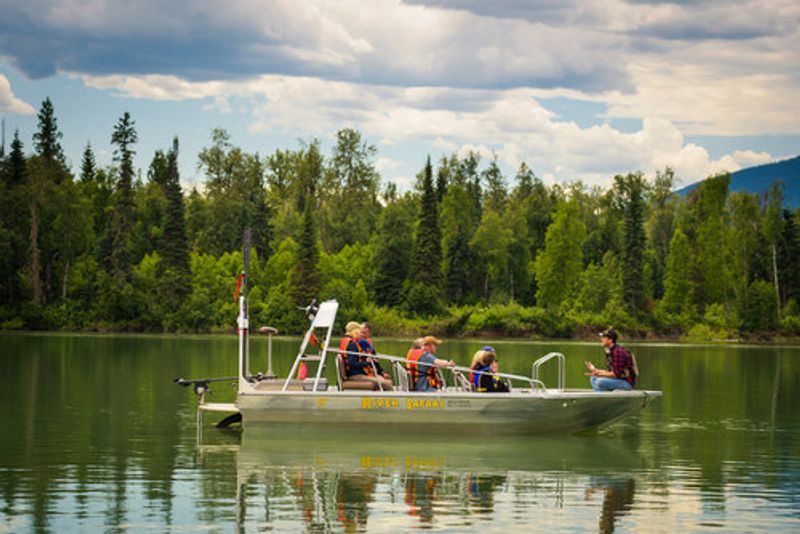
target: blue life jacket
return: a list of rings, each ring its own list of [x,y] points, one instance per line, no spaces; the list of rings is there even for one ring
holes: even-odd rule
[[[472,375],[472,383],[477,390],[480,386],[480,381],[483,375],[482,373],[490,372],[490,366],[483,366],[474,369]]]

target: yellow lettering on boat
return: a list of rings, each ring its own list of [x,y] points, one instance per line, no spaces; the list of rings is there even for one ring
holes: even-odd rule
[[[316,403],[317,407],[318,408],[325,407],[327,404],[328,399],[326,398],[318,398]]]
[[[365,397],[361,399],[361,408],[366,410],[381,409],[394,409],[399,408],[400,404],[398,399],[379,398],[377,399]]]
[[[425,410],[436,409],[442,409],[446,406],[444,400],[440,399],[406,399],[406,410],[416,410],[421,409]]]
[[[398,459],[396,457],[388,456],[360,456],[360,465],[362,468],[381,467],[396,467],[398,463]]]
[[[444,462],[441,456],[428,457],[410,456],[406,456],[405,461],[405,465],[407,469],[432,469],[444,467]]]

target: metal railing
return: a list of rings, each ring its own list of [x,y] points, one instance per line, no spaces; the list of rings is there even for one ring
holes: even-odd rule
[[[500,372],[494,373],[487,371],[477,371],[466,367],[460,366],[437,368],[439,370],[444,371],[451,370],[454,383],[456,388],[463,387],[454,372],[480,374],[487,374],[503,378],[508,379],[509,390],[513,391],[512,381],[516,380],[522,382],[529,384],[532,393],[539,393],[546,394],[548,391],[546,385],[535,375],[538,368],[537,364],[542,363],[544,359],[552,356],[558,354],[563,361],[564,356],[559,353],[552,353],[534,362],[534,376],[530,377]],[[361,352],[349,351],[343,351],[333,348],[325,348],[322,352],[333,352],[339,354],[344,354],[360,356],[393,362],[395,376],[399,379],[397,385],[401,385],[402,381],[399,377],[400,373],[405,371],[402,366],[411,363],[419,365],[418,362],[399,357],[379,353],[367,355]],[[564,380],[563,371],[563,365],[560,363],[560,368],[559,388],[563,389]],[[413,390],[413,385],[409,382],[406,391]],[[395,363],[403,365],[394,365]]]
[[[540,383],[543,388],[545,386],[539,377],[539,368],[545,363],[555,358],[558,360],[558,384],[557,389],[562,392],[565,388],[565,357],[562,353],[556,352],[551,352],[536,360],[532,365],[531,381],[539,385]]]

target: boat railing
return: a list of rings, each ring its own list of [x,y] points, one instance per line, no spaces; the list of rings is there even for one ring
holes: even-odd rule
[[[539,371],[542,365],[553,359],[557,359],[558,365],[558,384],[557,389],[561,391],[565,390],[565,357],[562,353],[556,352],[551,352],[536,360],[532,365],[532,381],[538,384],[544,385],[539,376]]]
[[[509,390],[513,390],[513,381],[523,382],[529,385],[532,393],[548,394],[548,390],[544,383],[536,376],[529,377],[507,373],[486,371],[478,371],[462,366],[436,368],[441,371],[451,371],[456,388],[463,388],[471,392],[471,387],[463,373],[486,374],[501,378],[508,379]],[[407,391],[414,388],[408,381],[407,375],[401,378],[405,371],[404,367],[409,363],[419,364],[418,362],[391,355],[378,353],[367,355],[372,359],[392,362],[396,383],[402,390]],[[337,358],[340,354],[360,356],[365,357],[364,353],[352,351],[343,351],[337,348],[326,348],[321,351],[335,353]],[[559,377],[559,387],[563,390],[563,376]],[[372,362],[373,370],[376,371],[375,364]],[[383,391],[382,387],[379,381],[379,389]],[[563,372],[563,366],[559,367]],[[456,372],[461,376],[460,380]]]

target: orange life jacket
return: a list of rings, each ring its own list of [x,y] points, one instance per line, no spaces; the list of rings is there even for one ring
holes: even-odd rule
[[[418,363],[419,358],[426,352],[424,349],[417,349],[413,348],[408,351],[406,358],[407,362],[406,364],[407,368],[410,373],[412,383],[410,387],[415,388],[420,375],[427,376],[430,386],[438,389],[440,385],[435,367],[433,365],[425,364],[426,370],[424,371],[420,369],[420,365]]]
[[[348,360],[347,347],[352,341],[356,346],[359,353],[357,361],[362,362],[367,358],[363,355],[363,351],[357,339],[347,336],[346,336],[340,339],[340,357],[343,361],[346,375],[350,375],[349,358]],[[364,374],[369,375],[373,374],[372,366],[364,368]]]

